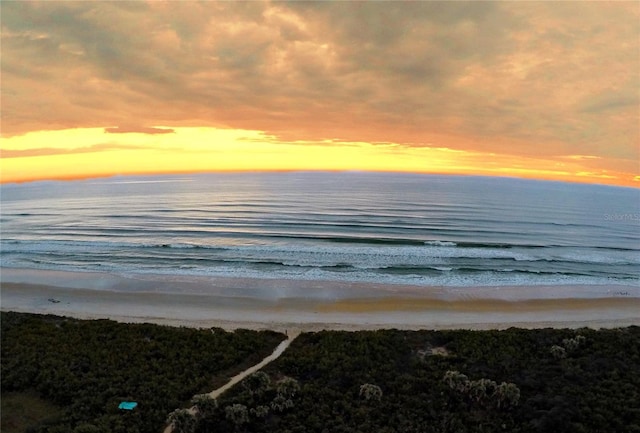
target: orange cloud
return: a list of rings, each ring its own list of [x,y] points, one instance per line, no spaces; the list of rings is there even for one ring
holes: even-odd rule
[[[45,147],[28,149],[4,149],[0,150],[0,157],[5,159],[10,158],[20,158],[46,156],[75,154],[80,153],[93,153],[111,150],[126,150],[139,149],[143,147],[120,144],[103,143],[89,146],[74,148],[49,148]]]
[[[183,127],[206,127],[261,131],[281,142],[311,142],[340,147],[340,143],[395,143],[408,148],[444,148],[485,155],[504,155],[556,164],[568,164],[567,154],[593,157],[577,159],[586,167],[576,171],[604,179],[612,172],[638,174],[640,131],[636,123],[640,112],[640,56],[639,3],[545,2],[533,3],[467,2],[292,2],[6,2],[2,8],[2,131],[4,138],[35,131],[95,128],[124,135],[169,135]],[[516,174],[525,172],[502,159],[505,165],[497,168],[490,157],[473,165],[479,173],[498,169]],[[38,150],[13,149],[4,155],[46,155],[54,145],[45,142]],[[76,144],[75,150],[91,149],[95,142]],[[129,125],[168,125],[162,128]]]
[[[119,126],[117,127],[109,127],[104,130],[107,133],[113,133],[117,134],[126,133],[131,133],[154,134],[162,134],[175,133],[174,129],[167,128],[147,127],[141,127],[129,126],[127,127]]]

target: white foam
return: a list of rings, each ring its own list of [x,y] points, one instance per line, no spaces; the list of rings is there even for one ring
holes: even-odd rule
[[[424,243],[425,245],[440,246],[457,246],[457,245],[455,242],[445,241],[434,240],[436,241],[425,241]]]

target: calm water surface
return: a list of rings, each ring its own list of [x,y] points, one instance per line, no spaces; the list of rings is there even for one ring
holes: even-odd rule
[[[3,267],[76,271],[96,271],[128,276],[146,274],[271,278],[389,283],[434,286],[480,286],[572,284],[608,284],[637,285],[640,281],[640,190],[636,189],[500,178],[357,173],[315,173],[257,174],[253,173],[111,178],[69,182],[43,182],[1,185],[1,263]]]

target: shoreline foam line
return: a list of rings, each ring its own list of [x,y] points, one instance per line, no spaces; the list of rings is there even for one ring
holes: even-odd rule
[[[435,286],[344,281],[273,278],[216,277],[154,274],[139,273],[123,275],[105,272],[86,272],[12,268],[0,267],[0,284],[15,283],[115,292],[218,296],[223,297],[245,297],[270,301],[292,298],[300,298],[323,301],[357,298],[362,299],[395,297],[408,298],[428,298],[445,300],[488,299],[515,301],[538,299],[579,298],[640,298],[640,286],[613,284],[603,285],[506,285],[464,286]]]

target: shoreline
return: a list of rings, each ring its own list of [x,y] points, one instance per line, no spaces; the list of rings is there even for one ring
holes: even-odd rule
[[[640,326],[640,319],[625,319],[583,320],[585,321],[567,320],[508,322],[485,322],[458,324],[399,324],[365,323],[353,324],[334,322],[311,322],[299,323],[208,320],[196,321],[155,317],[107,316],[79,313],[59,313],[47,311],[31,311],[9,310],[1,307],[0,311],[44,315],[52,315],[83,320],[112,320],[120,323],[131,324],[147,323],[165,326],[206,329],[217,328],[232,332],[241,329],[261,331],[267,330],[286,334],[328,331],[344,331],[351,332],[395,329],[406,331],[431,330],[471,330],[475,331],[496,330],[505,330],[510,328],[529,329],[542,329],[546,328],[563,329],[579,329],[583,328],[600,329],[606,329],[625,328],[631,326]]]
[[[627,286],[546,286],[455,288],[427,287],[417,293],[414,288],[356,284],[344,285],[341,296],[333,296],[341,286],[330,282],[311,282],[322,290],[306,297],[300,295],[302,290],[291,290],[298,283],[309,291],[309,283],[285,280],[285,289],[278,291],[283,280],[264,280],[262,290],[255,297],[247,287],[260,287],[260,282],[243,279],[209,279],[209,293],[197,290],[178,292],[180,282],[169,279],[165,286],[174,285],[173,291],[159,290],[152,281],[144,280],[140,284],[107,274],[88,274],[79,280],[73,278],[77,273],[50,271],[11,270],[8,276],[4,267],[0,284],[1,295],[0,310],[57,315],[86,319],[110,319],[122,322],[139,323],[143,322],[201,328],[218,327],[229,330],[240,328],[262,330],[311,332],[323,330],[420,329],[472,329],[541,328],[548,327],[577,328],[581,327],[606,328],[640,325],[640,289]],[[57,272],[56,282],[72,281],[70,285],[60,286],[38,283],[44,277],[50,277]],[[274,290],[274,296],[264,296]]]
[[[0,267],[0,285],[11,283],[48,286],[70,289],[81,289],[102,292],[149,293],[169,295],[196,295],[238,298],[243,297],[259,300],[273,301],[299,298],[318,301],[353,299],[373,299],[395,297],[410,299],[422,299],[426,298],[447,301],[482,299],[506,301],[519,301],[567,298],[576,299],[617,298],[640,298],[640,286],[612,284],[604,285],[565,284],[457,286],[431,286],[420,284],[394,284],[354,281],[272,278],[261,278],[142,273],[130,274],[117,274],[106,272],[89,272]]]

